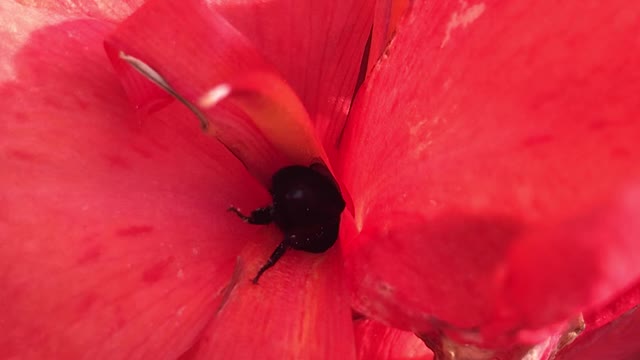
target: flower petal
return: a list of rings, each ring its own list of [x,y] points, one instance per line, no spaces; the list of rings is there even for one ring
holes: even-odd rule
[[[580,337],[560,352],[555,359],[559,360],[600,359],[633,360],[640,358],[640,344],[638,341],[638,334],[640,334],[640,309],[637,307],[612,322],[590,333]]]
[[[640,243],[640,187],[634,191],[621,194],[621,199],[586,216],[554,227],[551,231],[532,231],[520,237],[518,242],[512,246],[508,254],[505,268],[500,270],[505,275],[497,277],[503,291],[500,295],[499,316],[525,321],[529,326],[538,327],[562,319],[569,318],[582,311],[585,306],[604,303],[614,294],[618,294],[640,277]],[[584,279],[589,279],[589,283],[584,286]]]
[[[218,0],[216,7],[234,27],[244,34],[267,60],[274,65],[298,95],[308,112],[320,136],[322,143],[330,156],[335,155],[336,144],[339,140],[353,96],[365,47],[372,25],[375,0],[312,1],[279,0],[252,2]]]
[[[241,34],[203,0],[190,0],[178,3],[167,0],[154,0],[149,2],[123,23],[107,42],[107,49],[117,68],[119,59],[133,59],[147,69],[146,74],[175,95],[198,115],[204,127],[210,127],[210,132],[229,148],[262,183],[268,185],[272,174],[285,165],[294,164],[309,165],[318,159],[328,165],[328,160],[309,123],[308,115],[294,93],[282,79],[275,75],[273,69]],[[205,105],[217,105],[213,108],[201,106],[200,99],[212,98],[212,91],[217,101],[205,101]],[[265,124],[282,131],[265,132]],[[136,99],[149,97],[145,87],[144,94]],[[295,109],[295,111],[276,111],[283,109]],[[260,74],[274,74],[267,78]],[[248,115],[237,115],[244,112]]]
[[[611,359],[630,360],[637,359],[640,355],[640,344],[637,337],[640,332],[640,314],[638,310],[638,304],[640,304],[640,286],[636,286],[625,294],[603,308],[585,315],[586,328],[583,333],[567,346],[560,350],[556,358],[557,360],[590,359]]]
[[[640,48],[634,35],[640,31],[640,7],[621,1],[602,3],[535,1],[524,3],[490,1],[471,3],[450,1],[434,4],[416,3],[389,50],[390,55],[369,78],[356,102],[344,142],[343,179],[353,198],[358,239],[344,242],[346,260],[351,268],[361,311],[405,328],[445,327],[484,328],[501,320],[500,331],[509,331],[567,320],[568,312],[590,307],[622,290],[638,278],[638,269],[631,267],[640,250],[636,241],[639,219],[637,186],[640,182],[639,121],[640,106],[632,94],[640,93]],[[528,303],[522,292],[517,300],[507,295],[509,286],[525,287],[545,304]],[[509,307],[527,307],[510,318]],[[518,285],[503,282],[513,276]]]
[[[419,338],[413,333],[388,327],[378,322],[371,320],[361,320],[354,322],[357,354],[358,359],[366,360],[370,359],[387,360],[433,360],[433,354]]]
[[[42,10],[24,8],[14,2],[1,2],[0,13],[12,15],[1,22],[3,41],[0,101],[4,119],[0,124],[0,233],[0,305],[3,309],[2,326],[6,330],[0,341],[3,358],[175,358],[191,345],[214,312],[232,272],[236,256],[249,239],[258,237],[255,228],[237,226],[236,218],[224,210],[232,203],[243,206],[259,206],[269,197],[224,147],[189,126],[191,120],[180,106],[171,106],[148,120],[135,117],[103,52],[102,40],[112,26],[93,20],[65,21]]]
[[[118,21],[124,18],[130,14],[144,2],[144,0],[122,0],[118,1],[102,0],[14,0],[23,5],[43,9],[66,16],[86,16],[101,19]]]
[[[200,99],[199,104],[204,109],[212,108],[224,100],[228,100],[244,110],[252,120],[256,128],[269,140],[276,150],[289,156],[289,162],[308,165],[314,162],[322,162],[331,168],[324,150],[313,137],[311,142],[301,141],[304,137],[295,134],[313,134],[314,132],[305,110],[289,87],[277,76],[272,73],[252,73],[245,77],[238,78],[233,82],[216,87],[211,90]],[[291,119],[292,121],[283,122],[273,121],[273,119]],[[225,135],[220,133],[220,137]]]
[[[405,13],[411,6],[413,0],[377,0],[375,8],[370,50],[367,67],[367,71],[370,71],[380,58],[393,36],[400,20]]]
[[[235,283],[227,291],[226,298],[196,348],[192,350],[196,358],[209,359],[213,358],[230,359],[355,359],[353,334],[348,294],[343,281],[341,258],[339,248],[335,247],[324,254],[311,254],[290,249],[276,265],[264,274],[257,285],[250,281],[267,259],[280,240],[281,235],[272,230],[270,242],[248,245],[239,258],[235,276]]]

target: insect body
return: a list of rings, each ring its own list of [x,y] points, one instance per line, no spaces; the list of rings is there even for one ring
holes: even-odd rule
[[[243,215],[235,206],[228,209],[250,224],[268,224],[272,222],[284,233],[284,239],[278,246],[267,261],[260,269],[252,281],[257,283],[262,274],[276,263],[288,248],[315,253],[321,253],[331,248],[338,238],[340,215],[346,206],[338,188],[328,174],[326,168],[319,164],[314,164],[310,167],[295,165],[282,168],[273,175],[270,192],[272,196],[272,204],[266,207],[255,209],[249,216]]]

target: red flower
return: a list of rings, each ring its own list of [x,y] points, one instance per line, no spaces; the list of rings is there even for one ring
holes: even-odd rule
[[[567,2],[413,2],[394,40],[360,90],[347,119],[365,43],[373,25],[371,54],[379,54],[389,33],[387,3],[367,1],[294,3],[271,2],[208,4],[204,1],[152,0],[123,22],[136,5],[43,2],[34,7],[0,3],[2,107],[0,134],[0,303],[3,307],[1,353],[6,358],[375,358],[431,357],[410,332],[417,333],[438,357],[480,358],[634,359],[638,357],[640,253],[640,124],[638,120],[640,7],[621,1],[601,3]],[[347,200],[338,245],[321,256],[291,250],[255,286],[249,282],[283,236],[273,227],[249,227],[224,210],[232,204],[247,210],[270,203],[266,188],[271,174],[286,163],[309,163],[318,157],[330,166]],[[133,63],[192,107],[221,143],[201,131],[192,112],[133,70]],[[408,332],[392,329],[370,320],[357,320],[353,329],[350,306],[362,314]],[[102,49],[104,39],[115,73]]]

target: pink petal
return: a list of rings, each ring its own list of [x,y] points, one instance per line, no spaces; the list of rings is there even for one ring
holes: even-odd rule
[[[1,2],[3,44],[0,101],[4,116],[0,126],[0,255],[0,306],[3,310],[0,349],[1,358],[174,358],[189,348],[213,314],[232,271],[238,253],[249,239],[258,238],[257,228],[238,226],[238,219],[225,211],[231,203],[252,208],[269,200],[267,195],[225,148],[189,125],[192,121],[177,104],[149,118],[135,118],[102,48],[102,40],[112,26],[93,20],[66,20],[41,10],[24,8],[12,2]]]
[[[143,0],[121,0],[117,1],[105,0],[15,0],[16,2],[27,6],[48,10],[62,15],[71,16],[87,16],[102,19],[120,21],[129,15],[145,1]]]
[[[155,81],[175,95],[198,115],[204,126],[210,126],[209,131],[228,147],[263,184],[268,184],[272,174],[284,165],[295,163],[306,165],[319,160],[328,164],[327,158],[309,122],[308,115],[295,94],[245,38],[214,10],[210,8],[202,0],[191,0],[178,3],[167,0],[155,0],[149,2],[123,23],[107,42],[107,49],[130,93],[134,93],[140,82],[123,71],[119,59],[138,61],[158,74],[162,79]],[[154,98],[147,87],[143,87],[133,101]],[[272,131],[265,131],[265,124]],[[212,97],[215,101],[205,100]]]
[[[339,140],[353,96],[364,50],[372,25],[375,0],[313,1],[278,0],[274,1],[237,2],[219,1],[216,7],[230,22],[236,28],[246,36],[265,58],[273,64],[291,86],[301,99],[320,135],[322,143],[330,156],[335,154],[336,144]]]
[[[366,360],[370,359],[387,360],[433,360],[433,354],[417,336],[413,333],[388,327],[380,323],[370,320],[361,320],[354,322],[357,354],[358,359]]]
[[[389,51],[389,58],[372,74],[354,108],[351,128],[346,130],[342,177],[354,200],[354,223],[360,237],[343,243],[360,311],[396,325],[416,330],[434,327],[494,329],[487,337],[506,333],[526,337],[514,330],[538,328],[578,316],[578,312],[601,303],[638,280],[637,258],[640,217],[637,187],[640,182],[640,156],[636,143],[640,137],[639,104],[631,94],[640,93],[640,47],[634,34],[640,31],[640,8],[623,1],[600,3],[533,1],[526,4],[506,2],[461,3],[452,1],[435,4],[416,3]],[[542,332],[526,341],[550,334]]]
[[[269,256],[282,236],[273,230],[270,243],[248,245],[239,258],[233,285],[227,291],[224,302],[199,343],[190,352],[199,359],[355,359],[353,332],[348,294],[342,279],[341,255],[337,247],[330,250],[325,254],[311,254],[290,249],[276,265],[264,274],[256,286],[250,281]]]

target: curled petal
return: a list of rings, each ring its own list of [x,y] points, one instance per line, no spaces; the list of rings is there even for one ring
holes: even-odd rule
[[[356,343],[357,358],[363,360],[371,359],[388,360],[433,360],[433,354],[417,336],[413,333],[392,328],[371,320],[359,320],[354,323]]]
[[[314,130],[306,112],[290,88],[277,76],[272,73],[254,73],[244,77],[235,79],[230,83],[217,86],[201,97],[198,103],[205,110],[213,107],[226,100],[244,110],[251,119],[258,131],[271,141],[276,150],[284,154],[288,154],[289,162],[308,165],[314,162],[321,162],[328,165],[328,159],[322,147],[313,135]],[[224,133],[218,137],[225,137]]]
[[[180,96],[171,87],[162,76],[142,61],[121,51],[111,51],[107,44],[108,53],[111,57],[113,66],[122,84],[131,104],[141,114],[150,114],[167,106],[172,102],[172,96]],[[187,107],[193,111],[198,109],[187,102]],[[187,101],[182,98],[184,104]]]
[[[322,148],[309,123],[309,118],[294,92],[275,74],[273,69],[245,38],[218,13],[201,0],[191,0],[179,3],[165,0],[154,0],[149,2],[123,23],[110,37],[105,46],[117,70],[123,67],[118,62],[125,61],[135,66],[144,75],[169,92],[194,111],[203,126],[227,147],[262,184],[268,185],[271,175],[285,164],[298,163],[309,166],[316,158],[328,162],[322,152]],[[138,91],[139,78],[120,70],[129,93],[138,94],[134,99],[138,104],[142,98],[160,101],[145,87]],[[278,132],[262,132],[267,128]],[[291,146],[293,140],[299,147]],[[221,94],[220,89],[229,89]],[[289,142],[284,148],[283,142]]]
[[[602,304],[638,280],[637,260],[638,208],[637,186],[640,182],[640,155],[636,142],[640,137],[639,104],[630,94],[640,93],[640,78],[636,69],[640,61],[640,47],[629,47],[640,28],[640,8],[623,1],[600,3],[534,1],[517,4],[497,1],[469,2],[446,1],[435,4],[416,2],[389,50],[389,57],[375,69],[357,99],[344,140],[343,179],[354,199],[354,223],[359,235],[343,244],[360,311],[406,329],[437,328],[453,331],[467,329],[468,341],[481,343],[491,338],[518,336],[521,341],[534,342],[549,335],[582,311]],[[542,330],[526,334],[518,329]]]
[[[252,2],[215,0],[213,6],[237,29],[250,40],[253,45],[278,71],[299,97],[316,129],[322,144],[332,158],[337,155],[336,147],[342,133],[353,96],[367,39],[371,31],[376,0],[308,1],[284,0],[257,1]]]

